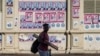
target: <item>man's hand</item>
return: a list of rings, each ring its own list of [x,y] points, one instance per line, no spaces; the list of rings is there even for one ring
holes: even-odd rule
[[[55,49],[58,50],[58,47],[55,45],[51,43],[49,43],[49,47],[50,46]]]
[[[33,37],[38,38],[39,36],[38,35],[34,33],[33,36]]]

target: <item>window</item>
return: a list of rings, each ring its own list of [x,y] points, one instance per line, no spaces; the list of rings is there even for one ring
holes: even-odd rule
[[[100,0],[84,0],[84,13],[100,13]]]
[[[84,0],[84,13],[94,13],[95,9],[95,8],[94,5],[95,7],[94,3],[95,5],[94,0]]]

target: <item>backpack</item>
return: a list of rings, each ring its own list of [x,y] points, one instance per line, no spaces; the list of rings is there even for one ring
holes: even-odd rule
[[[38,50],[39,42],[37,38],[32,44],[31,48],[31,52],[35,54],[39,51]]]
[[[35,54],[38,52],[38,47],[40,43],[41,41],[42,43],[41,39],[42,41],[41,37],[36,36],[34,37],[38,37],[32,44],[31,48],[31,52]]]

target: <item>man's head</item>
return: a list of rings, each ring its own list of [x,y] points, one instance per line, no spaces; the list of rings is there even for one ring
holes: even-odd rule
[[[49,24],[45,23],[44,25],[43,23],[43,29],[46,33],[49,29]]]

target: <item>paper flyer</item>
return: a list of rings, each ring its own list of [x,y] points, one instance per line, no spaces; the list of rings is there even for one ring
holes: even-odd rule
[[[92,17],[93,17],[92,20],[92,24],[98,24],[98,23],[99,19],[98,21],[99,17],[98,16],[100,15],[97,14],[93,14]]]
[[[33,12],[26,12],[25,15],[25,21],[28,22],[32,22],[33,20]]]
[[[72,10],[72,17],[75,18],[79,18],[79,8],[77,7],[73,7]]]
[[[56,14],[58,14],[56,18],[57,22],[64,22],[65,18],[65,13],[63,12],[59,12]]]
[[[46,23],[50,22],[50,13],[46,12],[48,13],[44,13],[43,16],[43,22]]]
[[[43,14],[41,13],[35,13],[35,22],[38,23],[42,23],[43,19]]]
[[[92,22],[92,15],[90,14],[85,14],[84,17],[84,24],[91,24]]]
[[[72,6],[75,7],[75,6],[79,7],[80,5],[80,0],[72,0]]]
[[[56,22],[56,17],[57,19],[56,12],[51,12],[50,15],[50,22]]]
[[[13,6],[13,0],[6,0],[6,5],[9,6]]]
[[[6,11],[7,15],[12,15],[13,14],[13,10],[12,7],[7,7]]]
[[[8,41],[5,43],[9,44],[12,44],[13,40],[13,36],[11,35],[7,35],[6,41]]]

